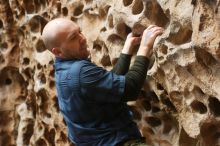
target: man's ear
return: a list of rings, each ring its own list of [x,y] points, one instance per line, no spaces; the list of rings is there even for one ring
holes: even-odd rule
[[[52,48],[51,52],[56,56],[60,57],[62,54],[59,48]]]

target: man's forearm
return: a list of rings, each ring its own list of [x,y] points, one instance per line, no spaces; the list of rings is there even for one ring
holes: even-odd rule
[[[113,72],[119,75],[123,75],[127,73],[129,69],[131,59],[132,55],[125,54],[121,53],[119,59],[113,68],[112,71]]]
[[[143,56],[137,56],[133,65],[130,70],[129,70],[125,76],[125,89],[124,96],[122,100],[125,102],[127,101],[136,100],[137,97],[144,83],[146,76],[149,64],[149,59],[147,57]]]

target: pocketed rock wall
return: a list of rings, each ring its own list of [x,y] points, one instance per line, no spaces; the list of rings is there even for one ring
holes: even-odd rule
[[[76,22],[82,29],[83,34],[87,37],[92,59],[95,63],[108,69],[112,68],[119,56],[127,35],[131,30],[134,34],[139,34],[152,23],[165,28],[165,33],[156,39],[153,56],[144,87],[140,95],[140,99],[135,102],[129,102],[130,107],[134,114],[134,119],[137,123],[141,132],[146,138],[146,143],[157,146],[215,146],[220,145],[220,51],[220,0],[214,0],[93,0],[0,0],[0,7],[0,128],[0,146],[7,146],[14,145],[23,146],[27,145],[36,146],[67,146],[71,145],[67,137],[66,127],[61,114],[59,112],[55,88],[53,63],[54,58],[45,48],[40,37],[43,28],[49,20],[59,17],[66,17]]]

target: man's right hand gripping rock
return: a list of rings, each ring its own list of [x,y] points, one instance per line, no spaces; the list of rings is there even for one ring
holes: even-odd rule
[[[145,29],[143,33],[142,38],[139,49],[137,53],[137,55],[141,56],[145,56],[145,57],[149,58],[152,52],[153,45],[155,40],[157,36],[162,34],[164,30],[162,27],[159,27],[155,25],[151,25],[146,29]]]

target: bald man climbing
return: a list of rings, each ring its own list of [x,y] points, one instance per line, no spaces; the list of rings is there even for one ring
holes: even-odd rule
[[[146,146],[136,124],[132,119],[132,115],[126,102],[136,100],[137,97],[145,80],[150,56],[155,38],[162,33],[163,29],[154,25],[149,26],[143,33],[142,38],[132,36],[132,34],[128,35],[120,57],[116,64],[110,72],[92,63],[88,60],[89,53],[86,40],[78,25],[70,20],[62,18],[58,18],[51,21],[45,26],[42,34],[42,38],[46,47],[56,56],[55,65],[55,77],[58,96],[59,107],[64,117],[64,119],[68,127],[68,134],[71,141],[78,146]],[[134,51],[134,45],[141,43],[133,65],[129,70],[130,61]]]

